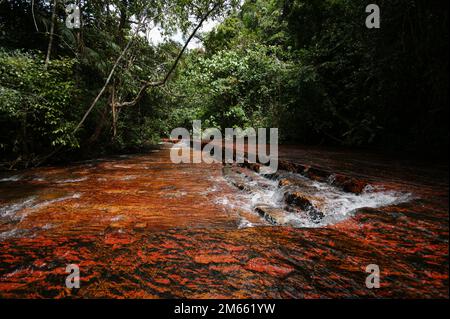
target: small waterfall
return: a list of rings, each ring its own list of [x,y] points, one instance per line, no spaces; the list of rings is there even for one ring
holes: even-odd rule
[[[349,217],[358,209],[366,207],[375,208],[398,204],[411,200],[412,196],[410,193],[380,189],[367,185],[360,194],[349,193],[329,183],[316,181],[299,174],[284,171],[280,171],[274,179],[270,179],[252,171],[241,168],[237,168],[224,171],[225,177],[229,182],[241,190],[238,194],[227,195],[216,201],[227,208],[238,212],[241,218],[239,227],[248,227],[274,224],[297,227],[322,227],[339,222]],[[248,216],[255,217],[250,221]]]

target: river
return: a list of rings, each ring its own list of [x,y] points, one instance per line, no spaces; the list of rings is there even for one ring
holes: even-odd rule
[[[280,171],[272,176],[262,176],[248,167],[225,167],[221,164],[172,164],[169,155],[169,144],[144,154],[116,156],[55,167],[44,167],[0,175],[0,298],[99,298],[243,298],[448,297],[448,166],[417,165],[407,160],[395,161],[363,153],[345,151],[286,147],[280,149]],[[81,275],[81,289],[68,289],[65,285],[67,264],[78,264]],[[365,284],[368,264],[379,264],[381,289],[368,289]]]

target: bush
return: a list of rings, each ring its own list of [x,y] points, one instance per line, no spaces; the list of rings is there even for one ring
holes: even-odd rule
[[[47,69],[45,69],[42,54],[18,51],[0,51],[0,147],[7,160],[14,160],[19,158],[27,164],[37,160],[37,154],[60,145],[74,148],[78,146],[78,142],[71,134],[75,124],[73,98],[76,93],[72,75],[74,60],[65,58],[51,61]]]

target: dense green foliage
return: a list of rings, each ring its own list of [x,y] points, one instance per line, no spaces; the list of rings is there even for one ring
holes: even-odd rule
[[[207,127],[218,127],[223,130],[228,127],[266,127],[275,125],[272,120],[277,118],[274,114],[281,108],[279,101],[279,86],[286,68],[284,63],[271,56],[267,52],[270,48],[256,45],[252,48],[235,50],[228,50],[220,51],[210,57],[193,55],[181,72],[177,83],[178,89],[184,95],[176,102],[191,111],[190,116],[194,119],[202,119]]]
[[[8,53],[0,51],[0,70],[2,77],[2,86],[0,86],[0,112],[2,124],[2,133],[0,145],[2,150],[11,153],[17,153],[23,156],[31,156],[45,149],[59,145],[74,147],[78,146],[76,139],[71,138],[70,132],[73,128],[73,124],[76,119],[72,105],[74,97],[77,93],[74,85],[72,68],[75,62],[73,59],[64,58],[52,62],[52,66],[47,70],[42,69],[41,62],[44,58],[41,54],[25,53],[15,51]]]
[[[440,152],[448,147],[448,5],[443,2],[415,0],[375,0],[381,9],[381,29],[365,28],[366,5],[375,1],[351,0],[247,0],[239,6],[237,1],[176,0],[154,1],[135,0],[73,1],[81,4],[82,24],[80,29],[68,29],[64,23],[66,15],[63,0],[53,9],[54,0],[8,0],[0,3],[0,160],[3,167],[38,164],[50,154],[53,160],[95,155],[102,152],[136,150],[165,136],[176,126],[190,127],[193,119],[205,120],[204,126],[227,127],[279,127],[282,140],[286,142],[359,146],[398,150]],[[186,51],[173,73],[169,73],[182,48],[182,44],[169,40],[157,45],[150,43],[143,35],[158,23],[168,36],[179,29],[188,36],[210,8],[212,16],[221,21],[212,32],[198,35],[204,47]],[[165,75],[170,75],[164,85],[142,85],[163,79]],[[86,112],[104,86],[104,91],[90,112]],[[55,15],[53,37],[51,33],[53,11]],[[86,121],[79,122],[86,113]],[[111,79],[106,82],[113,68]]]
[[[181,49],[181,44],[169,40],[158,45],[150,44],[143,35],[156,25],[162,26],[165,34],[169,35],[178,30],[188,34],[196,27],[203,16],[213,8],[209,17],[220,15],[233,6],[233,1],[221,1],[214,3],[204,0],[169,0],[165,1],[127,0],[95,1],[10,0],[0,2],[0,136],[1,160],[3,168],[41,164],[51,154],[52,160],[71,159],[81,156],[95,156],[103,152],[137,150],[171,131],[165,94],[161,88],[147,88],[142,95],[138,95],[143,82],[157,81],[165,76]],[[66,3],[79,3],[81,10],[81,27],[72,29],[66,28]],[[136,103],[126,107],[121,105],[135,99]],[[100,99],[93,103],[98,94]],[[93,105],[92,112],[86,112]],[[85,114],[87,119],[81,121]]]
[[[185,72],[187,98],[177,102],[186,105],[196,104],[202,110],[192,109],[205,119],[222,114],[239,115],[236,124],[270,125],[279,127],[284,140],[306,143],[322,143],[359,146],[372,146],[390,149],[442,151],[448,144],[448,29],[448,13],[444,3],[421,1],[377,1],[382,11],[382,28],[369,30],[364,25],[367,14],[364,7],[372,1],[334,0],[295,0],[291,1],[257,0],[246,2],[240,11],[231,16],[206,37],[205,53],[191,60],[193,72]],[[198,99],[192,86],[199,83],[197,92],[209,98]],[[252,65],[251,59],[258,61],[258,65]]]

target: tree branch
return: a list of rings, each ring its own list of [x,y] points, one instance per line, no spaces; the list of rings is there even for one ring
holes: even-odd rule
[[[219,6],[221,2],[218,2],[202,17],[199,23],[190,35],[186,41],[182,49],[179,53],[171,67],[163,79],[159,81],[151,82],[145,82],[140,89],[136,97],[132,101],[119,103],[116,106],[121,107],[133,106],[138,103],[143,96],[147,88],[161,86],[165,85],[169,78],[176,68],[182,56],[187,48],[189,44],[203,24],[208,18]]]
[[[37,32],[39,32],[39,31],[36,20],[35,15],[35,0],[32,0],[31,4],[32,16],[35,27]]]
[[[104,84],[102,88],[93,101],[88,109],[83,116],[73,131],[73,133],[77,132],[86,119],[97,103],[100,98],[103,94],[112,78],[113,75],[118,65],[126,53],[133,42],[135,38],[133,35],[119,56],[116,60]],[[139,34],[138,33],[140,29],[141,25],[146,19],[145,14],[144,17],[141,21],[136,30],[135,34]]]
[[[133,101],[129,102],[125,102],[117,105],[118,107],[123,106],[128,106],[136,104],[140,99],[143,95],[145,91],[148,87],[154,87],[163,85],[166,83],[170,76],[176,68],[182,56],[190,42],[200,28],[203,23],[218,7],[220,3],[216,3],[211,10],[208,11],[194,30],[193,32],[187,40],[183,47],[166,76],[161,81],[153,82],[146,82],[141,88],[137,96]],[[106,89],[119,63],[125,54],[128,50],[134,40],[135,36],[133,36],[129,41],[119,57],[117,59],[106,80],[104,85],[82,118],[73,131],[72,134],[76,133],[82,125]],[[39,166],[40,165],[59,151],[62,147],[61,145],[54,150],[54,151],[38,160],[35,166]],[[140,26],[137,27],[135,35],[139,33]],[[142,23],[146,20],[145,15]]]

